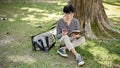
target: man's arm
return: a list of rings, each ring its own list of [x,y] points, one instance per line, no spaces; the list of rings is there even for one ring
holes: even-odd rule
[[[76,22],[77,22],[77,30],[80,30],[80,22],[78,20],[78,18]]]
[[[57,21],[56,32],[57,32],[56,36],[59,40],[62,36],[62,34],[59,23]]]

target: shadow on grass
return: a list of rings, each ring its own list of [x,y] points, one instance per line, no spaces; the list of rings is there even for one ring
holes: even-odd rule
[[[106,41],[102,43],[100,43],[101,45],[99,46],[106,48],[109,52],[111,54],[115,54],[119,56],[120,56],[120,45],[119,47],[120,43],[119,44],[120,40],[115,40],[117,41],[113,40],[109,40],[107,41]]]
[[[109,18],[110,23],[113,23],[113,28],[118,31],[120,32],[120,17],[116,17],[112,16],[114,17]],[[120,39],[120,34],[118,34],[114,32],[110,32],[112,35],[113,36],[117,39]]]
[[[71,57],[70,54],[68,58],[64,58],[58,55],[56,52],[58,48],[58,46],[54,46],[50,51],[48,55],[46,55],[43,51],[39,51],[35,52],[32,51],[30,46],[22,46],[22,47],[19,45],[20,46],[16,46],[12,48],[15,49],[17,47],[17,48],[19,47],[20,49],[15,50],[17,52],[15,52],[12,50],[13,51],[10,51],[11,54],[5,56],[4,61],[3,58],[1,62],[3,62],[6,64],[1,66],[4,68],[62,68],[60,67],[65,68],[80,68],[78,67],[83,68],[101,68],[101,64],[100,64],[95,60],[93,55],[89,52],[85,50],[78,47],[77,50],[83,57],[85,61],[85,65],[81,66],[78,66],[76,61],[73,55],[71,59]],[[22,49],[23,49],[22,51],[18,51]],[[8,52],[10,49],[9,47]],[[13,52],[15,53],[13,53],[11,52]]]
[[[42,52],[32,52],[31,47],[30,36],[37,33],[41,32],[48,31],[48,30],[51,26],[50,25],[54,23],[50,23],[50,24],[47,22],[53,22],[56,20],[52,19],[48,20],[52,15],[49,16],[49,14],[53,13],[57,13],[54,15],[60,14],[62,14],[58,12],[61,10],[62,6],[57,6],[57,4],[55,3],[51,5],[50,3],[39,3],[35,4],[2,4],[2,8],[1,11],[4,11],[0,14],[7,14],[8,18],[8,19],[5,23],[5,20],[3,24],[3,22],[0,22],[0,26],[2,30],[0,30],[1,31],[10,31],[10,34],[7,36],[10,36],[14,38],[14,40],[13,41],[9,40],[9,41],[6,45],[1,47],[0,52],[1,53],[2,53],[6,52],[7,53],[1,56],[0,57],[0,65],[4,67],[5,68],[10,68],[8,67],[15,68],[13,67],[24,68],[38,68],[36,67],[43,68],[45,67],[50,68],[54,68],[52,67],[58,68],[62,68],[60,67],[67,68],[65,67],[72,68],[80,68],[78,67],[76,62],[75,59],[66,58],[60,57],[60,56],[56,54],[57,47],[55,47],[51,50],[50,55],[46,55]],[[85,62],[86,62],[84,66],[81,66],[81,68],[101,68],[101,64],[98,62],[99,60],[100,59],[96,60],[95,56],[87,50],[88,48],[89,50],[91,46],[88,45],[92,45],[87,43],[88,47],[85,47],[86,49],[78,48],[77,47],[77,51],[84,57]],[[119,55],[119,44],[115,44],[117,43],[115,42],[112,43],[116,45],[115,46],[109,43],[102,43],[104,44],[99,46],[106,48],[107,49],[108,49],[110,54],[115,54]],[[40,29],[36,28],[34,28],[40,24],[42,24],[44,28]],[[117,63],[120,61],[116,61],[116,60],[112,63]],[[3,62],[6,64],[1,64]],[[119,42],[120,41],[116,42],[119,43]],[[2,35],[4,34],[3,32]],[[37,22],[39,23],[36,23]],[[47,29],[46,28],[47,26]],[[104,46],[105,45],[107,46]],[[71,60],[68,60],[69,59]]]
[[[2,3],[0,4],[1,10],[0,15],[5,15],[7,16],[7,20],[3,21],[4,22],[5,22],[12,25],[8,26],[8,25],[4,27],[7,27],[8,29],[10,28],[15,30],[13,31],[18,31],[18,28],[20,31],[20,29],[22,30],[27,29],[28,32],[28,30],[30,31],[32,27],[34,29],[36,29],[31,31],[32,33],[32,31],[36,33],[40,28],[38,27],[41,26],[43,27],[41,32],[40,30],[38,33],[42,32],[47,31],[51,28],[52,24],[54,24],[59,17],[60,14],[61,16],[61,11],[63,10],[61,10],[63,6],[56,5],[58,4],[56,3],[29,3],[25,4],[21,3]],[[0,26],[4,28],[3,25],[6,25],[3,23],[1,23]],[[38,29],[36,28],[37,26],[38,28]],[[6,31],[8,30],[3,30]],[[31,25],[31,28],[30,27]]]
[[[77,47],[77,49],[84,57],[86,59],[92,62],[93,60],[95,63],[95,64],[93,68],[96,66],[100,67],[101,68],[105,68],[103,67],[107,68],[111,68],[109,67],[115,68],[115,67],[119,68],[120,64],[119,66],[120,62],[119,63],[120,56],[119,58],[120,54],[120,51],[119,53],[120,49],[120,45],[119,47],[120,43],[119,44],[120,40],[118,39],[119,40],[114,41],[116,40],[104,40],[100,42],[100,40],[87,40],[87,44],[85,44],[81,46],[82,48],[83,49],[79,48],[79,50]],[[87,65],[92,64],[93,66],[93,63],[90,63]],[[116,61],[117,60],[119,61]]]
[[[119,68],[120,66],[120,60],[117,59],[112,62],[115,64],[117,64],[113,66],[116,68]]]
[[[107,58],[106,60],[109,59],[109,61],[108,62],[111,62],[112,64],[110,66],[114,68],[119,68],[120,66],[119,64],[120,64],[120,60],[119,60],[120,59],[120,46],[119,45],[120,45],[120,39],[117,39],[117,40],[104,40],[103,42],[100,43],[98,42],[95,44],[108,50],[108,55],[110,55],[109,58]],[[112,61],[112,62],[111,61]]]
[[[59,16],[61,11],[62,6],[58,6],[57,3],[30,3],[26,4],[16,3],[0,3],[0,15],[5,15],[7,16],[7,20],[0,20],[0,41],[3,40],[4,40],[5,44],[2,45],[2,47],[0,42],[0,68],[9,68],[9,65],[12,68],[16,67],[29,68],[37,68],[37,66],[41,68],[44,68],[45,65],[48,65],[47,68],[49,65],[47,64],[51,63],[53,63],[50,56],[49,57],[47,60],[45,57],[43,61],[41,61],[43,56],[45,56],[45,54],[36,52],[36,53],[31,52],[31,46],[30,36],[31,36],[35,34],[41,33],[50,30],[48,29],[52,27],[51,26],[55,21],[58,14]],[[41,28],[35,28],[40,25],[41,23],[43,27]],[[50,60],[49,63],[44,63]],[[32,61],[37,61],[32,63],[31,63]],[[40,58],[41,60],[37,60]],[[42,56],[41,57],[37,57],[40,56]],[[8,40],[7,42],[5,41]],[[34,64],[35,62],[35,66]],[[50,65],[52,66],[52,64]],[[50,67],[52,68],[54,67]],[[51,15],[52,14],[54,15]],[[11,38],[8,38],[9,37]],[[34,54],[31,54],[32,53]]]
[[[83,49],[79,47],[77,47],[76,50],[83,56],[85,63],[86,64],[82,67],[80,68],[101,68],[101,64],[99,63],[98,62],[94,56],[93,57],[93,53],[92,55],[89,51],[86,50],[88,49]]]

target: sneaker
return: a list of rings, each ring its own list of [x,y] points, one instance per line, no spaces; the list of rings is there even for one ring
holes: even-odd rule
[[[81,57],[79,53],[76,57],[77,63],[78,61],[78,65],[84,65],[85,62],[84,62],[82,57]]]
[[[64,48],[59,48],[61,49],[57,50],[57,53],[64,57],[68,57],[68,54],[67,56],[66,52]]]
[[[81,61],[77,64],[80,65],[84,65],[85,62],[83,61]]]

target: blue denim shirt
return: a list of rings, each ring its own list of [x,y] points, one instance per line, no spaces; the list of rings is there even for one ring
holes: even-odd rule
[[[68,34],[66,35],[70,36],[70,32],[74,30],[80,30],[80,26],[79,21],[75,18],[73,18],[69,26],[67,24],[64,20],[63,18],[59,19],[57,22],[56,30],[57,34],[56,32],[56,36],[59,40],[62,36],[62,29],[66,28],[68,32]]]

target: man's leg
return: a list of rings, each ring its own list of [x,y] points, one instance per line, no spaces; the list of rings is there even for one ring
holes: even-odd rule
[[[66,52],[67,47],[65,46],[58,49],[60,50],[57,50],[57,53],[64,57],[68,57],[68,56]],[[64,42],[65,36],[62,36],[58,41],[61,47],[62,44],[62,46],[66,44]]]
[[[64,37],[63,35],[59,41],[60,44],[64,44],[67,45],[61,48],[57,51],[61,56],[67,57],[69,56],[65,54],[65,50],[67,49],[73,53],[75,56],[77,53],[77,52],[74,48],[73,44],[71,43],[70,38],[66,35],[64,35]]]
[[[72,48],[70,51],[75,55],[78,54],[76,50],[74,49],[76,48]],[[64,49],[67,50],[68,49],[67,46],[64,46]]]
[[[72,43],[74,46],[75,47],[76,47],[85,42],[85,39],[83,35],[82,37],[81,37],[78,39],[74,39],[72,42]],[[86,62],[83,61],[83,59],[80,54],[76,54],[75,57],[76,55],[76,60],[78,61],[78,65],[82,65]],[[74,50],[73,51],[74,53]]]
[[[83,65],[84,63],[83,59],[82,58],[78,52],[77,54],[77,52],[74,47],[74,46],[71,42],[69,37],[67,35],[63,36],[60,40],[60,41],[64,41],[64,42],[66,46],[64,46],[64,47],[59,49],[59,50],[62,49],[67,49],[73,53],[76,57],[77,62],[78,60],[78,65]]]
[[[64,49],[68,49],[70,51],[75,55],[77,54],[77,52],[74,47],[76,46],[74,45],[78,46],[81,42],[81,45],[84,41],[85,43],[85,39],[86,38],[82,37],[77,40],[73,40],[71,44],[70,38],[66,35],[62,37],[61,38],[59,41],[60,44],[65,44],[67,46],[64,46]]]
[[[76,56],[76,59],[78,61],[78,65],[83,65],[84,64],[83,58],[81,57],[81,55],[76,51],[74,45],[77,44],[78,47],[78,44],[82,44],[83,42],[85,42],[85,38],[84,37],[82,37],[80,39],[78,39],[79,43],[78,42],[75,42],[74,41],[72,42],[70,41],[70,38],[67,35],[65,36],[64,42],[66,46],[64,48],[66,48],[67,49],[68,48],[69,51],[71,51]],[[75,44],[73,44],[74,42]],[[82,41],[81,40],[82,40]],[[80,42],[81,41],[81,42]]]
[[[79,45],[84,43],[86,41],[84,36],[83,36],[78,39],[74,39],[72,42],[72,43],[74,46],[75,47],[79,46]]]

